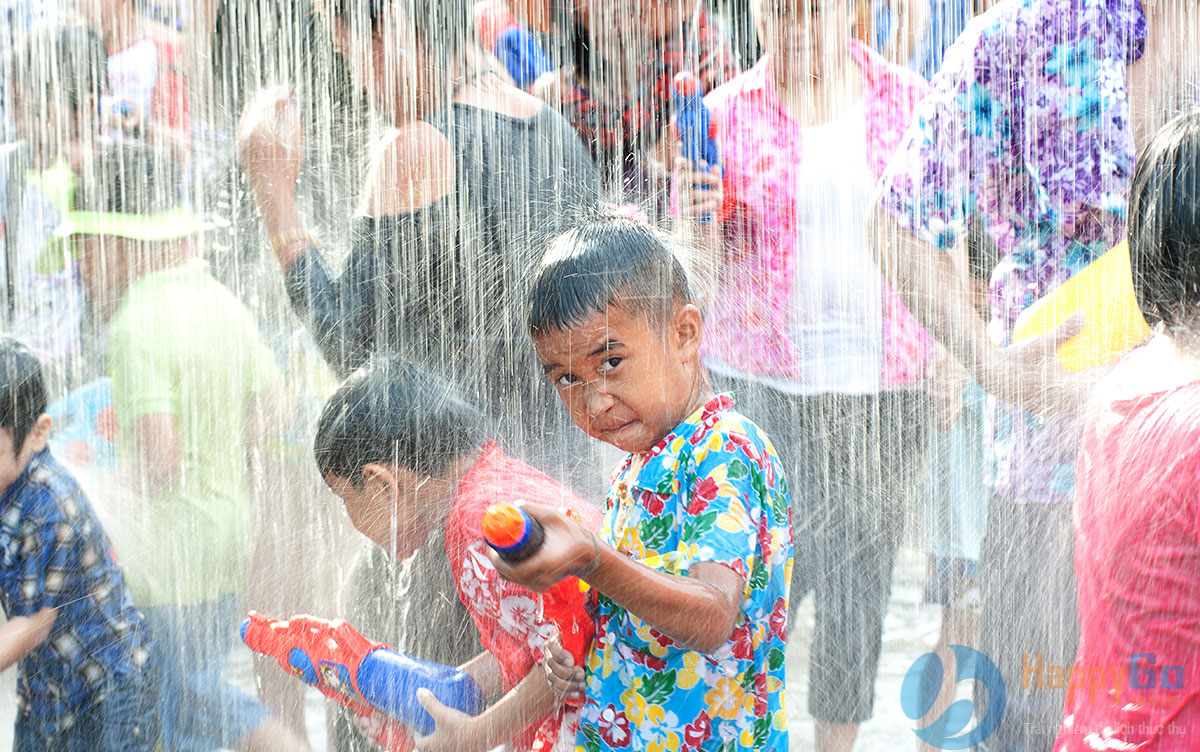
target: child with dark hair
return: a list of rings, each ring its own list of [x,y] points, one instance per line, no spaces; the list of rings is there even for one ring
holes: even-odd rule
[[[229,683],[225,671],[242,610],[239,597],[245,585],[254,522],[246,476],[247,449],[265,438],[286,410],[279,371],[246,307],[214,279],[199,255],[201,224],[179,204],[177,169],[166,156],[144,145],[110,144],[84,166],[73,206],[60,232],[71,243],[93,306],[108,325],[107,373],[111,378],[120,472],[129,479],[128,511],[116,536],[132,590],[159,642],[161,661],[159,704],[165,750],[306,750],[307,744],[277,719],[263,704]]]
[[[342,498],[351,521],[359,531],[402,561],[423,549],[431,538],[439,538],[444,552],[423,576],[436,583],[446,571],[478,631],[484,652],[463,666],[487,696],[505,695],[480,716],[470,717],[440,705],[431,694],[419,698],[438,724],[432,735],[415,740],[421,750],[484,751],[509,742],[516,749],[573,749],[579,711],[562,710],[543,674],[533,668],[553,628],[541,618],[536,596],[521,586],[502,581],[488,560],[481,529],[484,512],[492,504],[536,502],[558,508],[589,529],[599,528],[599,513],[557,482],[530,467],[506,456],[497,443],[488,439],[485,417],[448,383],[415,364],[394,357],[380,356],[350,377],[330,398],[318,423],[313,453],[321,473],[335,494]],[[460,640],[450,617],[438,604],[445,601],[444,591],[420,588],[410,594],[412,620],[402,628],[440,635],[444,641]]]
[[[85,306],[77,272],[72,266],[49,272],[40,263],[54,232],[68,208],[76,168],[97,132],[97,108],[105,88],[105,56],[102,41],[82,25],[43,25],[34,27],[18,39],[11,58],[11,78],[6,83],[6,104],[13,117],[17,141],[0,146],[0,298],[4,305],[0,318],[6,328],[27,343],[51,369],[82,350],[81,323]]]
[[[531,286],[528,325],[540,362],[577,425],[587,433],[629,453],[612,478],[601,536],[545,506],[525,507],[545,528],[546,541],[539,553],[519,565],[492,558],[501,575],[540,590],[573,573],[599,591],[597,639],[584,667],[575,667],[558,651],[547,664],[558,689],[577,695],[587,685],[577,749],[788,750],[787,723],[783,705],[785,645],[792,548],[789,490],[770,440],[750,420],[734,411],[730,395],[714,396],[699,357],[702,322],[682,267],[660,235],[639,223],[615,218],[585,223],[556,239]]]
[[[52,422],[46,413],[47,395],[39,362],[29,349],[12,338],[0,338],[0,553],[0,603],[8,620],[0,630],[0,672],[18,662],[18,711],[14,747],[19,752],[151,752],[160,741],[155,702],[156,666],[151,656],[152,640],[112,553],[111,545],[82,488],[46,449]]]
[[[1157,328],[1147,344],[1130,354],[1102,381],[1089,406],[1078,464],[1074,516],[1080,640],[1055,751],[1107,749],[1169,750],[1196,749],[1200,733],[1200,473],[1200,111],[1193,110],[1172,120],[1153,138],[1141,154],[1131,187],[1128,216],[1129,247],[1136,298],[1146,319]]]

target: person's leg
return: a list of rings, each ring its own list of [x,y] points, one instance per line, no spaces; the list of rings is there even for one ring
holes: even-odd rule
[[[981,552],[980,577],[983,601],[979,649],[997,665],[1004,681],[1007,698],[1004,718],[996,732],[983,743],[989,752],[1042,752],[1052,749],[1061,721],[1065,690],[1048,688],[1045,683],[1047,666],[1074,664],[1078,634],[1073,558],[1073,536],[1070,504],[1011,504],[993,498]],[[983,688],[976,687],[976,707],[984,707]]]

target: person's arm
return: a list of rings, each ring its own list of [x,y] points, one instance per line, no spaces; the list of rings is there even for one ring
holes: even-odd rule
[[[723,222],[719,215],[724,200],[723,183],[719,167],[706,171],[696,168],[686,159],[679,157],[675,159],[675,168],[672,183],[672,191],[678,202],[679,216],[676,227],[681,247],[688,253],[684,265],[688,273],[698,305],[703,310],[707,310],[718,294],[723,262]],[[709,220],[701,222],[699,218],[706,215]]]
[[[484,697],[493,697],[502,693],[504,688],[499,663],[494,655],[490,652],[485,650],[458,668],[472,677]]]
[[[684,649],[710,654],[727,640],[735,627],[745,583],[745,578],[723,564],[712,562],[699,562],[692,565],[686,577],[660,572],[630,559],[599,540],[598,536],[554,509],[528,503],[521,508],[538,520],[545,530],[545,542],[537,554],[517,564],[508,563],[492,552],[489,556],[500,575],[540,593],[567,575],[576,574],[598,590]]]
[[[141,487],[152,497],[163,491],[177,479],[181,472],[182,455],[177,420],[174,415],[161,413],[138,416],[133,425],[136,466],[130,469],[134,478],[141,478]]]
[[[1056,356],[1057,349],[1082,331],[1083,321],[1074,317],[1054,331],[1002,349],[993,343],[986,331],[986,326],[957,277],[951,257],[936,246],[918,239],[910,232],[900,227],[887,211],[877,203],[870,218],[874,248],[881,267],[911,312],[940,343],[971,372],[980,385],[1003,400],[1033,413],[1047,415],[1073,415],[1085,405],[1097,375],[1071,373],[1063,366]]]
[[[19,616],[8,620],[0,629],[0,671],[6,670],[44,642],[52,630],[57,614],[57,608],[44,608],[29,616]]]

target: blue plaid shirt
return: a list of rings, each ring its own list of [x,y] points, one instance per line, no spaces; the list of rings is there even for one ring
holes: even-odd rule
[[[150,658],[151,638],[135,608],[110,543],[89,502],[75,479],[45,450],[35,455],[18,479],[0,497],[0,604],[9,618],[31,615],[45,608],[59,609],[50,637],[20,661],[18,673],[19,712],[40,721],[44,733],[51,736],[73,726],[79,714],[104,697],[111,680],[121,681],[131,679]]]

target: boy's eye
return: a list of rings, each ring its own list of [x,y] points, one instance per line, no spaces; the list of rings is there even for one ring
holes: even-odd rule
[[[563,387],[570,386],[578,382],[578,377],[573,374],[568,373],[560,376],[555,379],[556,386]]]
[[[602,372],[609,372],[615,369],[623,359],[618,356],[611,356],[604,359],[599,370]]]

